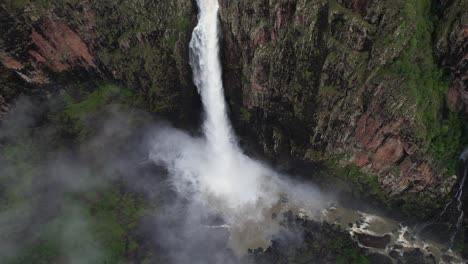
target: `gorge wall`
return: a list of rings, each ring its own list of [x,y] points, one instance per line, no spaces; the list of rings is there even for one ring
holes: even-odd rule
[[[315,1],[295,0],[220,0],[223,35],[224,82],[234,124],[245,144],[278,161],[292,159],[325,162],[369,193],[411,211],[424,205],[440,206],[456,181],[453,175],[454,162],[466,139],[466,116],[468,112],[467,75],[467,8],[464,0],[437,1],[431,6],[430,1],[322,0]],[[188,62],[188,42],[196,20],[196,7],[193,1],[80,1],[38,1],[4,0],[0,5],[0,77],[0,117],[6,113],[11,102],[20,92],[45,97],[77,82],[81,84],[78,90],[92,90],[96,83],[109,81],[116,82],[135,91],[135,101],[147,110],[181,124],[197,122],[200,108],[199,99],[191,80],[191,72]]]
[[[257,1],[234,1],[222,0],[221,16],[223,20],[225,85],[238,129],[254,139],[245,144],[257,144],[256,148],[273,159],[292,158],[315,161],[321,160],[334,167],[345,168],[344,173],[364,190],[410,212],[422,214],[424,210],[441,205],[456,179],[453,172],[456,157],[466,140],[467,18],[466,1],[439,1],[431,6],[430,1],[376,1],[356,0],[306,1],[299,0]]]
[[[2,80],[1,95],[2,109],[19,91],[30,93],[33,88],[23,89],[12,86],[34,87],[37,92],[51,92],[72,83],[85,83],[91,81],[116,81],[127,87],[136,91],[141,102],[148,111],[174,119],[193,119],[193,115],[186,117],[187,113],[193,113],[177,106],[182,105],[197,108],[197,100],[192,101],[195,97],[196,91],[192,83],[190,68],[188,64],[188,43],[196,18],[196,5],[190,1],[140,1],[136,2],[94,1],[31,1],[5,0],[0,3],[1,23],[0,55]]]

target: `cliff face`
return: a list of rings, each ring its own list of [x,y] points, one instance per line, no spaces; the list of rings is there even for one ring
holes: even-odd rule
[[[451,73],[451,80],[448,93],[448,102],[451,108],[457,111],[468,113],[468,90],[467,86],[468,74],[468,59],[467,55],[468,47],[468,16],[466,13],[467,4],[458,4],[457,1],[447,1],[441,0],[436,11],[438,15],[439,19],[434,36],[435,41],[433,46],[435,55],[440,64]]]
[[[447,110],[446,101],[454,111],[466,112],[467,12],[466,1],[442,1],[431,7],[428,1],[377,1],[355,0],[310,1],[294,0],[262,1],[235,1],[221,0],[221,16],[224,38],[224,51],[225,85],[238,128],[259,143],[257,147],[271,157],[299,158],[305,160],[324,160],[339,167],[358,168],[361,175],[356,180],[359,185],[370,181],[367,175],[376,176],[383,195],[409,210],[410,203],[424,203],[435,197],[445,197],[454,181],[453,172],[455,158],[462,146],[466,116]],[[369,192],[379,193],[368,185]]]
[[[196,8],[191,1],[145,1],[116,3],[115,1],[23,1],[9,0],[0,4],[1,21],[0,64],[2,74],[19,76],[23,82],[47,91],[47,87],[79,81],[100,80],[116,80],[124,85],[137,91],[145,105],[150,111],[177,119],[186,115],[178,105],[190,105],[195,93],[191,83],[190,69],[188,63],[188,43],[195,20]],[[15,89],[9,89],[6,84],[2,88],[2,95],[10,93],[4,100],[8,102],[15,93]]]

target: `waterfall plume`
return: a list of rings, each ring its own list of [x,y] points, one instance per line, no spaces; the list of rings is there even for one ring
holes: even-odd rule
[[[324,209],[326,198],[312,186],[294,183],[276,172],[268,166],[245,155],[239,147],[228,117],[222,82],[222,71],[219,52],[219,25],[218,16],[219,6],[217,0],[198,0],[199,15],[198,23],[193,32],[190,44],[190,63],[192,67],[194,83],[197,87],[203,104],[204,116],[201,137],[195,137],[185,132],[169,127],[159,127],[156,131],[151,145],[150,158],[153,162],[166,168],[170,175],[170,180],[179,197],[183,197],[185,222],[178,232],[183,236],[184,247],[190,248],[188,240],[192,241],[194,245],[198,243],[193,234],[209,234],[222,229],[229,233],[229,246],[239,255],[245,254],[248,248],[259,247],[259,241],[269,242],[273,235],[279,229],[279,220],[272,221],[272,214],[281,213],[280,208],[286,195],[297,205],[302,202],[301,207],[311,211]],[[184,263],[186,259],[180,259],[182,254],[178,252],[175,257],[177,263]],[[214,222],[206,219],[219,219],[223,220]],[[268,243],[260,246],[268,247]],[[188,248],[186,254],[190,255]],[[167,209],[172,212],[173,208]]]

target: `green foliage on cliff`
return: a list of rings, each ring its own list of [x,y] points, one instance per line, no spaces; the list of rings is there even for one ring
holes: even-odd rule
[[[418,118],[422,125],[418,132],[428,150],[439,164],[453,172],[455,159],[461,149],[463,142],[462,133],[464,128],[461,117],[447,109],[445,105],[446,95],[448,88],[448,80],[435,62],[431,42],[433,28],[430,2],[422,0],[412,0],[406,2],[404,13],[407,19],[413,22],[414,28],[408,29],[414,31],[414,34],[400,58],[392,66],[392,70],[396,73],[404,77],[403,84],[409,93],[410,97],[414,99],[418,109]]]
[[[240,113],[240,120],[246,123],[248,123],[250,121],[250,117],[251,115],[248,109],[244,107],[241,106],[239,111]]]
[[[68,99],[68,104],[65,110],[65,114],[71,118],[76,119],[80,119],[84,118],[88,115],[97,112],[111,103],[119,103],[123,104],[127,103],[131,101],[132,92],[130,90],[126,90],[114,85],[106,84],[100,86],[95,90],[88,94],[84,95],[82,99],[75,103],[69,96]]]
[[[342,249],[343,255],[338,256],[337,259],[336,263],[339,264],[370,264],[369,260],[364,256],[360,254],[357,250],[351,249]]]
[[[367,174],[361,171],[360,168],[354,165],[348,165],[344,167],[339,166],[336,160],[329,160],[326,164],[332,171],[336,175],[343,178],[346,182],[350,184],[352,188],[352,192],[363,197],[368,198],[375,199],[378,201],[383,203],[387,197],[381,188],[377,177]]]
[[[64,205],[65,209],[54,219],[43,226],[36,234],[37,238],[28,246],[20,252],[19,256],[7,262],[13,264],[40,263],[53,263],[60,260],[73,261],[85,261],[85,263],[120,263],[128,252],[135,249],[138,245],[132,233],[138,223],[145,204],[137,197],[131,194],[123,194],[112,188],[95,193],[90,193],[85,196],[88,202],[75,198],[67,199]]]
[[[5,168],[7,173],[2,173],[0,176],[0,186],[8,186],[8,188],[3,189],[0,193],[0,210],[4,210],[12,208],[25,199],[28,195],[28,191],[31,187],[34,176],[37,175],[38,169],[38,163],[41,161],[38,146],[32,142],[19,142],[15,144],[7,144],[2,150],[1,154],[7,163],[9,167]]]
[[[145,205],[144,201],[137,196],[130,193],[122,193],[117,190],[110,189],[101,193],[96,193],[94,201],[88,208],[92,224],[90,228],[91,232],[99,239],[100,245],[105,253],[106,259],[105,263],[117,263],[129,252],[135,249],[139,245],[132,234],[137,226],[142,216]]]
[[[171,115],[177,114],[178,108],[183,92],[191,92],[188,89],[184,90],[188,83],[185,77],[189,76],[189,69],[187,57],[188,51],[188,42],[192,20],[191,2],[184,3],[159,1],[145,1],[134,2],[121,2],[117,4],[112,1],[95,1],[91,4],[96,12],[106,14],[102,17],[96,17],[97,39],[99,44],[98,57],[103,62],[104,66],[112,71],[113,77],[123,81],[126,87],[135,90],[140,102],[144,102],[147,110],[167,117]]]
[[[29,2],[29,0],[6,0],[6,4],[5,2],[7,8],[15,10],[16,9],[24,8]]]
[[[73,98],[69,95],[65,95],[65,104],[63,112],[57,116],[65,131],[71,135],[79,135],[80,140],[86,137],[94,130],[92,122],[90,122],[94,116],[104,110],[109,109],[109,105],[114,105],[117,107],[124,107],[137,102],[131,91],[111,84],[103,84],[90,93],[80,89],[80,93],[77,98]]]

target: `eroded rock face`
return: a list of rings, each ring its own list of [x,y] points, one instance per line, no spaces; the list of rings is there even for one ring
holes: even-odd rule
[[[225,85],[238,131],[255,139],[249,143],[271,158],[286,157],[317,160],[333,160],[342,166],[356,165],[366,174],[376,176],[385,193],[396,198],[406,194],[444,199],[455,179],[450,175],[451,165],[440,165],[428,148],[421,127],[425,126],[421,116],[421,105],[411,92],[404,72],[396,69],[408,61],[413,65],[417,59],[408,59],[407,49],[415,44],[414,32],[422,27],[413,19],[415,15],[425,19],[422,10],[416,10],[406,1],[370,1],[360,0],[308,1],[293,0],[283,1],[233,1],[221,0],[221,16],[224,39],[224,52],[223,56]],[[434,59],[445,60],[438,67],[445,67],[452,76],[450,90],[446,87],[447,99],[458,111],[464,111],[465,104],[466,84],[465,42],[463,21],[467,10],[460,7],[462,1],[437,2],[440,14],[445,20],[455,22],[444,27],[440,24],[435,25],[439,40],[433,43],[428,39],[424,47],[426,54],[439,53]]]
[[[54,71],[61,72],[67,70],[74,66],[81,66],[85,68],[95,68],[96,66],[94,57],[90,53],[87,46],[77,33],[71,30],[64,22],[55,20],[51,18],[47,17],[40,21],[37,30],[33,28],[31,35],[31,39],[35,49],[28,52],[36,63],[41,64],[49,62]]]
[[[0,47],[0,63],[6,68],[14,71],[28,83],[37,84],[45,84],[50,82],[49,77],[51,71],[58,73],[81,68],[88,71],[96,70],[97,66],[95,60],[88,47],[91,43],[87,43],[67,24],[71,22],[53,12],[45,12],[41,17],[29,17],[24,13],[17,13],[3,6],[1,9],[1,13],[5,20],[1,22],[5,36]],[[23,41],[18,43],[12,40],[15,36]],[[83,14],[82,20],[88,22]],[[95,25],[89,25],[90,28]]]

